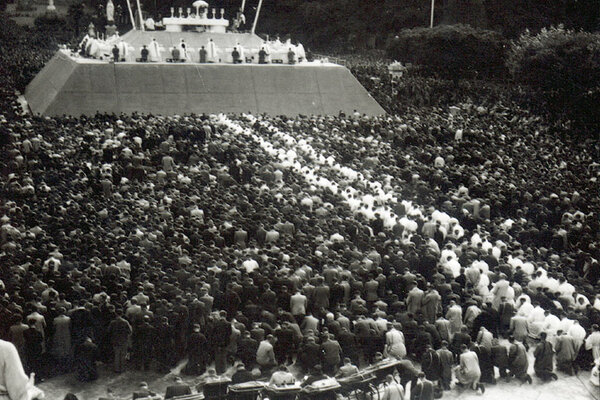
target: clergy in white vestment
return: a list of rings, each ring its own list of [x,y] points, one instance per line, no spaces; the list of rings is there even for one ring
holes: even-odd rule
[[[16,348],[12,343],[0,339],[0,400],[23,400],[44,399],[44,392],[34,386],[34,373],[28,378],[24,371],[23,367]]]
[[[149,56],[150,61],[155,62],[161,62],[162,60],[160,48],[159,44],[154,37],[151,42],[148,46]]]
[[[588,350],[592,350],[592,354],[594,359],[596,363],[600,360],[600,327],[595,324],[592,327],[592,333],[586,338],[585,343],[585,348]]]
[[[576,350],[575,352],[578,353],[582,345],[583,345],[586,334],[585,329],[580,325],[578,320],[572,320],[572,324],[568,330],[567,333],[575,340]]]
[[[207,61],[210,62],[218,62],[218,49],[215,43],[211,37],[208,42],[206,47],[207,55]]]
[[[144,23],[146,30],[150,31],[154,31],[156,29],[156,25],[154,19],[151,17],[147,18]]]
[[[129,49],[127,43],[126,43],[122,40],[120,40],[117,46],[119,50],[119,58],[125,60],[126,62],[129,54]]]
[[[237,41],[236,47],[240,57],[240,60],[242,60],[242,63],[245,63],[245,51],[243,46],[238,42]]]
[[[186,61],[192,61],[191,52],[191,50],[185,42],[184,39],[181,39],[178,47],[180,52],[180,58]]]

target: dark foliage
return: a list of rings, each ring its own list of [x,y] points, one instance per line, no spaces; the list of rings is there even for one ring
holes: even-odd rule
[[[504,38],[496,32],[476,29],[466,25],[442,25],[432,29],[426,28],[419,28],[404,30],[388,44],[387,51],[388,57],[405,63],[411,63],[421,66],[428,73],[452,79],[479,77],[502,77],[505,72],[504,65],[505,42]]]

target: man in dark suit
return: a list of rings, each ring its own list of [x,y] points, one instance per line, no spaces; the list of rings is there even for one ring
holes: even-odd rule
[[[299,363],[306,372],[311,370],[318,364],[320,364],[322,352],[321,353],[321,348],[313,336],[309,336],[306,341],[306,343],[301,346],[299,350],[298,357]]]
[[[256,352],[258,348],[259,342],[251,337],[250,332],[244,331],[238,345],[238,356],[242,362],[251,369],[256,362]]]
[[[166,388],[165,396],[165,400],[174,397],[188,395],[192,394],[190,386],[184,383],[180,377],[176,376],[174,379],[174,384]]]
[[[499,319],[499,326],[500,334],[506,336],[510,326],[510,321],[514,313],[515,309],[513,304],[506,301],[506,297],[502,297],[501,302],[498,309]]]
[[[337,369],[341,361],[342,350],[338,342],[334,340],[334,336],[329,334],[329,337],[322,343],[321,347],[323,354],[323,367],[325,373],[333,376],[337,371]]]

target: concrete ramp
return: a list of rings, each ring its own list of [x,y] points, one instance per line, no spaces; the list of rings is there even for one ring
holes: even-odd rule
[[[149,113],[157,115],[244,112],[294,116],[299,114],[310,115],[335,115],[342,111],[348,114],[355,110],[368,115],[381,115],[385,112],[345,67],[333,64],[310,63],[295,65],[219,64],[173,63],[113,63],[72,57],[65,52],[59,52],[30,83],[24,93],[32,113],[50,116],[72,115],[76,116],[100,113]]]

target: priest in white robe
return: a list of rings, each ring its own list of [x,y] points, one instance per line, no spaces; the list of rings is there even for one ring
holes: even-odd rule
[[[210,62],[218,62],[218,49],[215,42],[211,39],[209,39],[209,40],[206,47],[207,55],[207,61]]]
[[[158,42],[157,42],[155,38],[153,38],[151,42],[148,46],[149,56],[150,61],[155,62],[161,62],[162,60],[160,46]]]
[[[28,378],[24,371],[23,367],[16,348],[12,343],[0,339],[0,400],[23,400],[44,399],[44,392],[34,386],[34,373]]]
[[[238,52],[240,56],[240,60],[242,60],[242,63],[245,63],[245,50],[243,46],[238,42],[237,41],[236,47]]]

